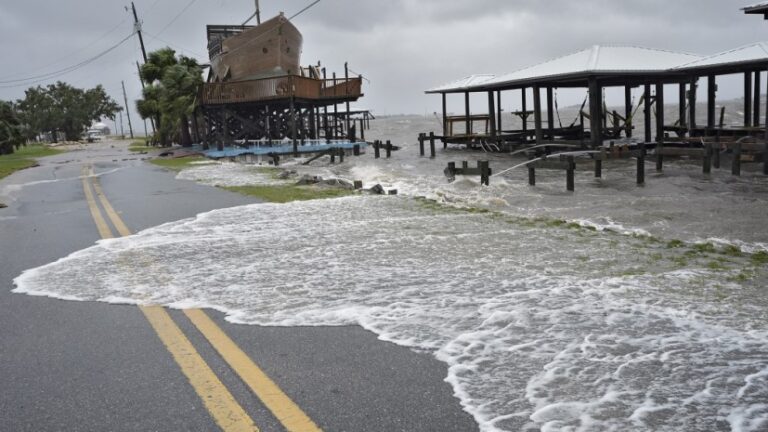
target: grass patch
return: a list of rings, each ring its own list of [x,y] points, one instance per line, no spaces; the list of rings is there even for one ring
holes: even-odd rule
[[[327,188],[308,186],[282,185],[260,185],[258,186],[243,186],[223,187],[223,189],[249,196],[257,197],[269,202],[280,203],[318,199],[322,199],[339,197],[351,195],[356,192],[350,190],[334,188]]]
[[[0,178],[3,178],[19,170],[31,167],[37,164],[35,158],[55,155],[63,152],[62,151],[39,144],[23,146],[13,154],[0,156]]]
[[[155,165],[177,172],[187,168],[195,162],[198,162],[208,160],[207,158],[200,156],[187,156],[189,157],[174,158],[162,159],[158,158],[150,160],[149,162]]]
[[[752,254],[750,258],[750,261],[755,265],[764,265],[768,264],[768,252],[764,251],[759,251],[757,252]]]

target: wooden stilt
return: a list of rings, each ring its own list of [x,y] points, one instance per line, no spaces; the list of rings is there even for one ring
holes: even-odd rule
[[[429,134],[430,152],[430,156],[431,158],[435,158],[436,156],[435,143],[435,137],[434,132],[431,131]]]
[[[636,183],[639,185],[644,184],[645,174],[645,143],[641,142],[638,146],[637,168],[636,177]]]
[[[419,133],[418,140],[419,142],[420,156],[425,156],[425,149],[424,145],[425,137],[425,133]]]
[[[592,148],[596,148],[601,147],[603,143],[602,132],[602,99],[603,95],[602,88],[596,78],[593,77],[588,79],[589,93],[590,122],[591,144]]]
[[[534,124],[535,130],[536,144],[542,144],[544,141],[542,125],[542,117],[541,106],[540,89],[538,85],[534,85],[533,88],[534,110]]]
[[[753,118],[752,117],[752,81],[752,72],[745,72],[744,75],[744,127],[751,127]]]
[[[710,174],[711,172],[712,147],[712,142],[706,142],[704,146],[703,170],[703,174]]]
[[[760,124],[761,97],[761,71],[754,71],[754,84],[753,107],[753,120],[752,125],[757,128]]]
[[[664,131],[664,88],[663,83],[659,82],[656,85],[656,140],[657,144],[656,153],[656,171],[662,171],[663,167],[663,159]]]
[[[634,122],[634,119],[632,119],[632,99],[631,95],[632,87],[626,84],[625,89],[625,135],[627,138],[631,138],[633,133],[632,126]]]
[[[651,123],[651,97],[651,88],[650,84],[645,84],[644,87],[644,141],[647,143],[652,142]]]
[[[566,171],[566,182],[567,190],[573,192],[575,188],[575,162],[573,156],[568,156],[567,159],[568,167]]]
[[[547,103],[547,122],[548,126],[547,128],[548,132],[549,140],[554,140],[554,107],[553,88],[550,86],[546,87]]]
[[[465,117],[466,115],[465,124],[465,135],[469,136],[470,135],[472,134],[472,131],[470,115],[470,101],[469,92],[465,92]]]
[[[707,79],[707,127],[712,129],[715,128],[715,121],[716,85],[716,79],[715,75],[709,75]]]
[[[733,148],[732,172],[733,175],[740,176],[741,174],[741,142],[735,142]]]

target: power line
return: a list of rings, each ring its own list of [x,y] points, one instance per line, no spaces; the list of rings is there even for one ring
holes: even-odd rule
[[[153,39],[164,43],[168,45],[173,48],[177,48],[180,51],[185,51],[193,54],[199,57],[205,58],[206,56],[200,53],[170,42],[148,32],[144,31],[145,34]]]
[[[169,27],[179,18],[180,18],[183,13],[197,1],[198,0],[191,0],[177,15],[160,30],[157,34],[159,35],[161,34]]]
[[[116,25],[86,45],[66,55],[59,58],[52,62],[38,68],[36,70],[43,70],[59,63],[63,60],[68,59],[84,51],[97,43],[101,41],[122,26],[126,22],[125,18]],[[8,75],[0,78],[5,79],[14,76],[21,75],[25,73],[35,73],[33,72],[21,72]],[[0,83],[4,83],[7,81],[0,81]]]
[[[1,85],[0,88],[9,88],[25,86],[45,81],[74,71],[90,64],[112,51],[119,47],[133,36],[136,32],[133,32],[109,48],[92,57],[71,66],[49,73],[20,79],[4,81],[0,81],[0,84],[8,84],[10,85]],[[19,83],[17,84],[11,84],[12,83]]]

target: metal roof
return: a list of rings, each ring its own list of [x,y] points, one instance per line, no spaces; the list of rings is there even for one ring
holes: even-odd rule
[[[495,77],[493,74],[474,74],[462,78],[442,85],[428,90],[425,93],[438,93],[448,91],[455,91],[469,88],[487,81]]]
[[[748,63],[768,63],[768,43],[764,42],[758,42],[722,52],[691,62],[676,67],[675,70],[686,70],[704,68],[712,68],[741,65]]]
[[[557,79],[582,79],[595,74],[613,74],[617,75],[659,73],[665,72],[676,66],[703,58],[698,55],[687,53],[630,46],[602,46],[596,45],[586,49],[510,73],[481,80],[468,80],[469,77],[429,90],[425,93],[457,92],[467,90],[477,90],[484,88],[513,87],[517,85],[525,85],[533,82]]]
[[[747,14],[759,14],[768,12],[768,2],[762,2],[747,6],[746,6],[741,9],[742,10]]]

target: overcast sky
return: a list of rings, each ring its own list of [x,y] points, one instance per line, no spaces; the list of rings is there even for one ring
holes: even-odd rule
[[[768,23],[758,16],[744,14],[739,10],[751,0],[333,0],[323,0],[293,21],[304,36],[302,64],[321,62],[331,71],[343,72],[343,62],[348,61],[351,69],[368,77],[360,105],[381,114],[433,112],[440,109],[440,96],[423,94],[425,89],[474,73],[505,73],[597,44],[631,45],[708,54],[762,40],[768,40]],[[7,0],[0,3],[0,50],[3,60],[0,72],[0,99],[19,99],[29,85],[7,82],[63,69],[99,54],[131,33],[133,17],[123,8],[131,3],[118,0]],[[239,24],[254,11],[254,0],[195,0],[138,0],[134,0],[143,24],[148,51],[167,46],[207,63],[205,24]],[[121,81],[125,81],[131,110],[141,91],[134,62],[141,59],[138,41],[135,37],[93,63],[57,78],[82,88],[102,84],[113,97],[122,103]],[[264,20],[283,10],[289,17],[309,4],[311,0],[260,0]],[[738,83],[725,80],[718,97],[740,97]],[[572,92],[561,99],[560,105],[580,103],[584,92]],[[516,98],[508,97],[503,104],[505,109],[516,108]],[[461,97],[455,96],[450,108],[459,109]]]

